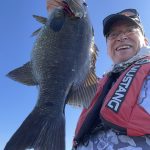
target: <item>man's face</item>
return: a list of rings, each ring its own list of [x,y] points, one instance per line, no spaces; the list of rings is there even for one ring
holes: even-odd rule
[[[107,38],[107,46],[108,54],[111,58],[115,64],[123,62],[129,59],[135,55],[136,55],[140,48],[147,45],[147,41],[146,39],[141,32],[139,28],[131,26],[131,23],[128,23],[124,21],[120,21],[116,23],[112,26],[110,33]]]

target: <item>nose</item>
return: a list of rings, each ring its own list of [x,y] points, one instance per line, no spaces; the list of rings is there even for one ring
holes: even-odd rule
[[[117,38],[117,41],[123,41],[128,39],[128,36],[124,33],[123,32],[119,34]]]

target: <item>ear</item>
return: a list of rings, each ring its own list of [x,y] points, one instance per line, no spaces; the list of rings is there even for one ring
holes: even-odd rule
[[[144,41],[146,46],[150,45],[149,44],[149,42],[147,38],[145,36]]]

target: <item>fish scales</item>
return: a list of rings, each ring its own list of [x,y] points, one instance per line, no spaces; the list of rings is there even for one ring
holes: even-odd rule
[[[84,23],[85,24],[81,23],[81,20],[75,20],[71,21],[69,19],[66,21],[67,25],[60,31],[59,35],[52,30],[51,31],[48,27],[47,29],[44,28],[38,40],[37,41],[38,44],[34,47],[32,55],[34,61],[33,63],[33,67],[35,67],[34,64],[37,63],[37,69],[34,70],[38,70],[38,66],[45,65],[41,68],[44,68],[44,71],[38,71],[42,73],[44,72],[45,74],[46,69],[46,65],[48,66],[61,67],[58,65],[62,65],[61,69],[56,70],[56,67],[54,71],[58,71],[62,72],[64,69],[64,74],[67,70],[69,74],[69,71],[71,71],[66,69],[76,70],[76,73],[80,71],[78,67],[79,67],[81,63],[85,64],[85,61],[88,61],[87,64],[87,68],[89,64],[90,63],[89,54],[91,52],[87,51],[89,48],[91,43],[90,43],[92,35],[88,40],[87,37],[90,31],[91,33],[91,29],[84,31],[87,25],[87,21],[83,21]],[[77,23],[82,25],[79,29],[74,27]],[[42,50],[37,47],[43,47]],[[72,62],[70,68],[69,67],[70,62]],[[67,23],[67,21],[72,23],[72,25],[69,24],[71,23]],[[87,44],[85,46],[84,42],[85,43]],[[68,27],[70,27],[70,31],[69,29]],[[51,67],[47,67],[48,69]],[[79,32],[80,30],[80,33],[76,33]],[[44,41],[43,39],[44,36]],[[46,56],[48,55],[49,57]],[[48,73],[49,75],[49,70]]]
[[[49,110],[58,109],[53,106],[60,104],[64,107],[65,97],[69,94],[65,91],[75,82],[80,82],[77,80],[83,80],[87,74],[89,69],[87,69],[90,64],[90,54],[89,56],[91,43],[92,33],[92,29],[89,25],[88,19],[83,20],[77,19],[75,20],[66,18],[65,23],[59,34],[54,31],[48,27],[44,27],[36,42],[36,47],[33,48],[32,57],[32,61],[33,75],[35,70],[36,72],[35,77],[39,84],[41,88],[39,88],[48,94],[49,99],[44,101],[45,93],[39,97],[39,101],[41,101],[42,105],[46,102],[45,108],[46,106]],[[47,101],[51,101],[54,100],[53,102],[52,109],[47,105]],[[37,47],[43,47],[42,50]],[[82,71],[81,77],[79,76],[81,71]],[[87,37],[87,33],[91,35]],[[39,58],[36,58],[38,54]],[[57,92],[51,92],[55,90]],[[44,41],[43,39],[44,36]],[[42,81],[42,86],[41,84]]]

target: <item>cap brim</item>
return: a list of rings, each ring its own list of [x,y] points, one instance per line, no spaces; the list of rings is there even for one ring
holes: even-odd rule
[[[111,17],[111,18],[107,20],[103,26],[104,26],[103,31],[104,36],[105,36],[109,33],[110,29],[114,23],[120,20],[124,20],[130,22],[131,24],[132,22],[134,26],[135,25],[139,26],[138,23],[137,23],[132,19],[129,17],[123,15],[117,14]]]

